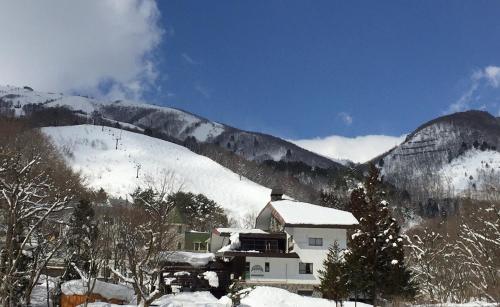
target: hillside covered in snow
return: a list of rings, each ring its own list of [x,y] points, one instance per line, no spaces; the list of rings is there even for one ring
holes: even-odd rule
[[[259,210],[269,201],[270,190],[232,172],[206,157],[196,154],[181,146],[165,141],[140,134],[113,128],[89,125],[77,125],[79,126],[47,127],[42,129],[64,156],[69,165],[76,171],[81,173],[90,187],[94,189],[103,188],[106,192],[115,197],[127,198],[139,186],[143,187],[150,182],[157,182],[166,177],[170,182],[170,189],[203,194],[215,201],[225,209],[229,216],[239,219],[247,213]]]
[[[439,173],[444,183],[449,185],[454,194],[463,195],[478,193],[487,193],[493,189],[500,190],[500,152],[489,150],[484,151],[478,150],[469,150],[441,168]]]
[[[500,119],[486,112],[480,111],[467,111],[452,114],[437,118],[424,124],[408,135],[403,143],[384,154],[372,160],[381,167],[385,179],[399,188],[408,191],[413,195],[420,194],[424,197],[441,197],[448,192],[463,191],[475,177],[476,169],[481,166],[477,163],[491,159],[496,160],[500,149]],[[465,179],[472,176],[471,180]]]

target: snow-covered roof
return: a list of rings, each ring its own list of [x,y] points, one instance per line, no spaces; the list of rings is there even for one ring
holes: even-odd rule
[[[187,263],[195,267],[199,267],[207,265],[210,261],[214,261],[215,257],[214,253],[199,253],[179,251],[174,251],[172,252],[165,252],[163,256],[165,261],[175,263]]]
[[[254,229],[234,228],[216,228],[216,233],[221,234],[226,234],[239,233],[246,234],[253,233],[266,234],[267,232],[261,229]]]
[[[92,293],[98,294],[107,299],[116,299],[124,301],[131,301],[134,297],[134,290],[126,286],[122,285],[107,283],[97,280],[96,281]],[[63,294],[68,295],[86,295],[88,288],[86,282],[80,279],[81,280],[73,280],[66,282],[61,285],[61,290]]]
[[[331,208],[316,205],[308,203],[289,200],[280,200],[271,202],[270,204],[274,210],[274,213],[278,215],[278,219],[285,224],[292,225],[333,225],[346,226],[359,224],[358,223],[357,219],[349,212]]]

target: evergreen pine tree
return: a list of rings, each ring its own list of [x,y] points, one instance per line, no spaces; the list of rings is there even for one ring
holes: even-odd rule
[[[174,203],[184,217],[190,229],[201,231],[211,231],[212,228],[217,227],[224,227],[228,225],[228,220],[223,208],[219,206],[216,202],[208,198],[202,194],[197,194],[181,192],[178,192],[168,196],[168,200]]]
[[[344,263],[343,256],[336,240],[329,250],[327,257],[323,263],[324,269],[319,271],[320,277],[320,281],[319,290],[322,294],[324,298],[330,299],[339,302],[348,297],[349,291],[348,293],[347,282],[348,278]]]
[[[388,203],[385,198],[379,171],[375,165],[371,164],[364,186],[360,186],[352,192],[350,206],[351,211],[358,220],[359,224],[349,243],[349,251],[345,254],[346,268],[349,278],[348,284],[350,292],[359,292],[373,299],[375,306],[379,298],[388,299],[393,299],[397,297],[414,297],[417,287],[411,282],[411,273],[406,267],[404,261],[403,243],[405,239],[400,234],[400,228],[396,220],[392,218]]]
[[[91,204],[88,200],[80,200],[75,209],[69,221],[69,230],[67,233],[67,248],[68,256],[66,260],[66,270],[63,276],[63,280],[79,279],[80,277],[74,268],[73,264],[83,271],[88,271],[90,267],[90,250],[91,246],[98,236],[98,232],[94,218],[94,211]]]

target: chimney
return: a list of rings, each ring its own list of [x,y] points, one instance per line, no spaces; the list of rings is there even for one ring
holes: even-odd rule
[[[284,194],[282,189],[280,188],[276,188],[276,187],[272,189],[271,194],[271,201],[276,201],[284,199],[282,198],[283,194]]]

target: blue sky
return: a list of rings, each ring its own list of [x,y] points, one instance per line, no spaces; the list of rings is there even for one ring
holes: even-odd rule
[[[4,2],[0,16],[0,84],[29,85],[40,91],[86,94],[100,99],[133,99],[180,108],[239,128],[270,133],[293,140],[321,138],[336,135],[351,137],[377,134],[395,136],[410,132],[424,122],[446,113],[474,108],[500,115],[500,1],[438,1],[333,1],[229,0],[207,1],[183,0],[92,0],[80,1],[52,0],[48,2],[21,0]]]
[[[500,110],[498,92],[483,83],[466,104],[457,108],[450,107],[469,91],[474,81],[472,76],[489,66],[500,65],[500,2],[493,1],[202,1],[159,1],[160,22],[165,32],[164,38],[154,55],[159,62],[161,92],[154,90],[146,95],[149,101],[178,107],[241,128],[272,133],[287,138],[303,138],[322,137],[334,134],[348,136],[372,134],[400,135],[409,132],[424,122],[453,109],[483,108],[495,114]]]

